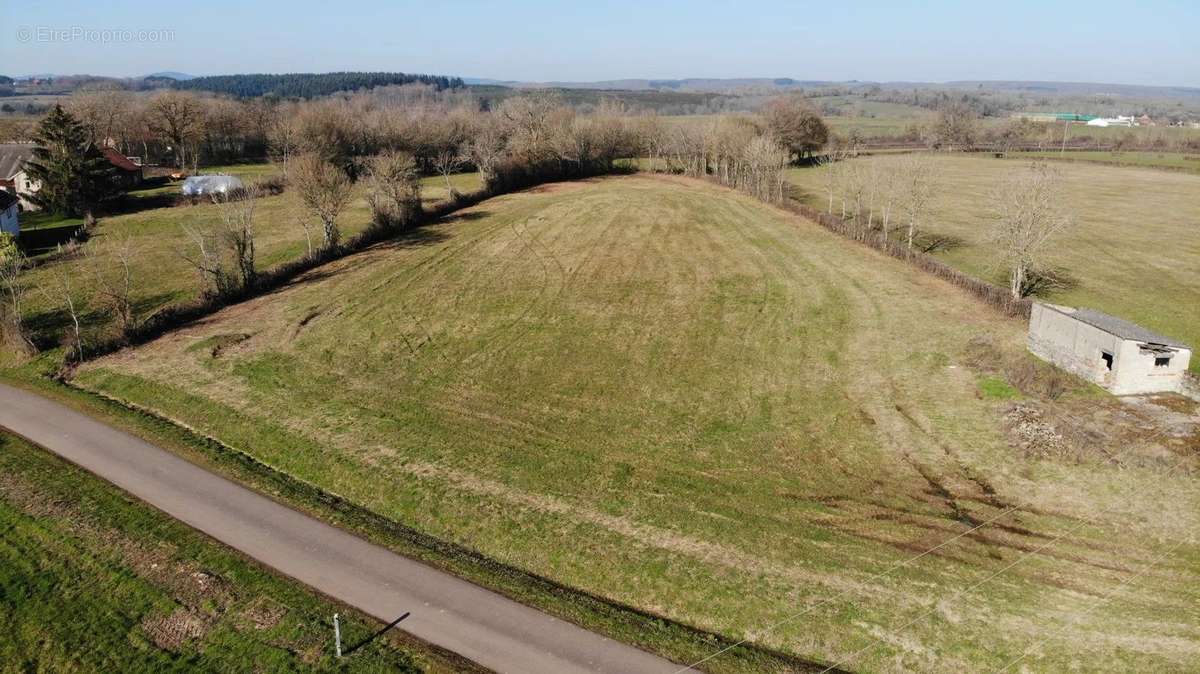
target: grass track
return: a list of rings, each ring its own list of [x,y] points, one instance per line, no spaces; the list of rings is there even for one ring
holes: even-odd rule
[[[413,238],[341,260],[276,293],[235,307],[133,351],[85,365],[76,382],[176,418],[280,469],[417,529],[573,586],[696,625],[818,659],[836,659],[882,636],[884,644],[859,663],[865,668],[952,671],[997,666],[1120,579],[1123,561],[1144,557],[1137,543],[1113,531],[1180,531],[1197,524],[1195,483],[1141,468],[1121,473],[1027,462],[1003,444],[994,403],[977,395],[977,378],[959,363],[968,338],[986,334],[1008,349],[1020,349],[1021,328],[933,279],[734,193],[687,181],[638,177],[553,186],[491,200]],[[1152,669],[1177,667],[1197,652],[1197,620],[1184,614],[1164,624],[1116,619],[1179,604],[1178,585],[1194,579],[1194,546],[1151,583],[1122,597],[1119,607],[1086,618],[1058,645],[1064,657],[1107,667],[1115,662]],[[1008,529],[965,540],[878,583],[872,575],[962,529],[963,511],[984,520],[1029,499]],[[1011,562],[1039,532],[1071,532],[1058,556],[1039,555],[999,582],[960,598],[951,593]],[[763,629],[801,607],[842,592],[841,598],[777,632]],[[1172,639],[1131,651],[1117,636],[1169,632]],[[902,633],[888,631],[932,605],[939,613]],[[1095,525],[1086,516],[1115,501],[1120,506]]]

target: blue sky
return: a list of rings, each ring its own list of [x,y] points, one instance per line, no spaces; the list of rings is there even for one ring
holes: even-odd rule
[[[6,0],[0,5],[0,74],[75,73],[132,76],[167,69],[199,74],[352,70],[392,70],[533,81],[700,77],[785,77],[837,80],[883,80],[1022,79],[1200,86],[1200,48],[1194,32],[1200,25],[1200,0],[1127,2],[1089,1],[920,2],[905,8],[901,2],[682,2],[489,2],[472,0],[433,2],[223,2],[216,0],[193,2],[71,2]],[[46,30],[174,31],[166,39],[101,42],[103,35],[54,37]]]

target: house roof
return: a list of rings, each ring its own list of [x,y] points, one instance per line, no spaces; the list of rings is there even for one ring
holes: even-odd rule
[[[129,172],[135,172],[140,171],[140,167],[135,164],[113,148],[105,146],[102,151],[107,160],[119,169]]]
[[[5,143],[0,145],[0,179],[7,180],[17,173],[32,156],[35,146],[27,143]]]
[[[18,202],[18,197],[14,194],[8,191],[0,190],[0,212],[7,210],[10,207]]]
[[[1191,349],[1185,344],[1172,338],[1156,333],[1129,321],[1089,308],[1075,308],[1046,304],[1048,306],[1087,324],[1109,333],[1121,339],[1169,346],[1177,348]]]

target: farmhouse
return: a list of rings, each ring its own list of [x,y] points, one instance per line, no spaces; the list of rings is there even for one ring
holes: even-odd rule
[[[124,189],[129,189],[141,183],[143,175],[141,166],[111,147],[105,145],[102,149],[103,156],[116,168],[114,181]]]
[[[20,195],[36,192],[39,186],[35,181],[30,180],[24,169],[24,165],[32,156],[34,145],[26,143],[8,143],[0,145],[0,189],[17,196],[21,208],[27,209],[32,207],[31,203]]]
[[[1178,341],[1152,332],[1131,322],[1090,309],[1068,307],[1044,303],[1035,303],[1032,308],[1027,346],[1031,352],[1053,364],[1095,383],[1118,395],[1181,391],[1192,350]]]

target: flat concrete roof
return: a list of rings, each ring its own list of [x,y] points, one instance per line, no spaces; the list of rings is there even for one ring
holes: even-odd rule
[[[1076,308],[1046,303],[1040,303],[1044,306],[1052,309],[1125,340],[1158,344],[1191,350],[1189,346],[1175,339],[1156,333],[1129,321],[1089,308]]]

